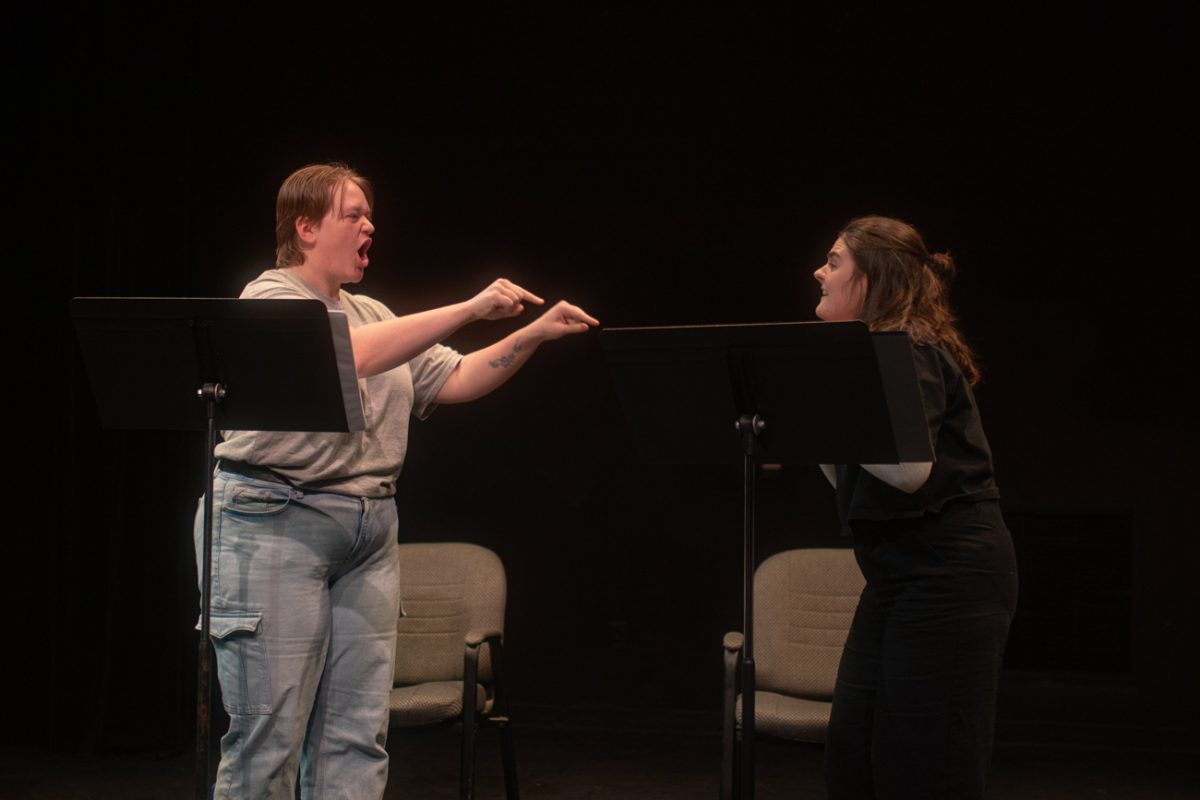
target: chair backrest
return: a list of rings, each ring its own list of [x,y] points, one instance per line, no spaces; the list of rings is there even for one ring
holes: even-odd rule
[[[471,629],[494,629],[503,632],[506,598],[506,580],[503,566],[496,553],[480,546],[462,543],[421,543],[399,545],[402,614],[397,623],[395,683],[405,685],[436,681],[463,680],[464,635]],[[483,647],[478,678],[485,683],[492,677],[488,647]]]
[[[842,650],[865,582],[850,548],[811,548],[786,551],[770,557],[756,569],[754,581],[754,648],[757,687],[762,690],[817,699],[828,699],[832,697]]]

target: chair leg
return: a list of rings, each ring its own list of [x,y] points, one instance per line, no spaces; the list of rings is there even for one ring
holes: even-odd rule
[[[506,721],[500,726],[500,735],[501,751],[506,794],[506,800],[519,800],[519,791],[514,748],[510,723]]]
[[[476,718],[473,711],[463,713],[463,735],[460,783],[460,796],[462,800],[472,800],[474,787],[475,745],[477,730]]]
[[[478,646],[467,645],[464,657],[464,672],[462,710],[463,735],[460,780],[460,800],[469,800],[473,799],[475,756],[475,745],[478,722],[476,706],[476,694],[479,650]]]
[[[737,747],[735,738],[734,741],[725,740],[723,744],[721,775],[720,800],[736,800],[737,796],[735,792],[737,774],[736,753]]]
[[[756,716],[755,701],[755,665],[751,659],[742,659],[742,722],[737,762],[738,767],[738,799],[743,800],[753,800],[755,793],[755,774],[754,741]]]
[[[494,709],[498,717],[502,761],[505,784],[506,800],[519,800],[519,792],[510,711],[508,703],[507,688],[504,679],[502,642],[498,639],[492,639],[488,641],[495,692]]]
[[[740,795],[736,792],[737,782],[737,763],[738,741],[736,725],[736,707],[737,691],[736,678],[740,652],[726,649],[724,657],[724,682],[722,732],[722,762],[720,796],[721,800],[733,800]]]

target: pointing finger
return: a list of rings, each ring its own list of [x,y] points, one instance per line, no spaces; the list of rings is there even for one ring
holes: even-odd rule
[[[589,315],[581,309],[570,304],[564,304],[568,315],[579,321],[585,322],[592,326],[599,326],[599,321]]]
[[[496,282],[504,288],[517,294],[520,299],[528,300],[538,305],[542,305],[544,300],[531,292],[516,284],[506,279],[501,278]]]
[[[544,304],[544,300],[540,297],[519,286],[513,286],[520,292],[523,299],[527,299],[537,305],[541,305]]]

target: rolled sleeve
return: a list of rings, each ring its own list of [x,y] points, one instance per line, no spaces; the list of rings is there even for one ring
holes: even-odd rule
[[[409,362],[412,378],[414,393],[412,414],[420,419],[427,419],[437,407],[436,399],[445,383],[463,358],[462,354],[452,348],[439,344],[435,344]]]

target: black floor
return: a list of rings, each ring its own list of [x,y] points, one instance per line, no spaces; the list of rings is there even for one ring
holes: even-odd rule
[[[522,797],[532,800],[576,800],[582,798],[633,798],[655,800],[717,797],[720,741],[712,735],[691,733],[625,732],[529,727],[518,729],[517,749]],[[995,751],[989,798],[996,800],[1071,800],[1086,798],[1146,798],[1150,800],[1194,800],[1200,797],[1200,755],[1120,748],[1055,748],[999,744]],[[152,800],[192,797],[193,756],[190,751],[166,756],[132,755],[80,756],[6,750],[0,753],[0,800]],[[393,734],[389,746],[393,759],[386,798],[457,798],[457,734],[452,728]],[[823,798],[821,747],[789,744],[763,738],[758,741],[757,795],[761,800]],[[481,800],[504,797],[496,732],[481,731],[477,797]]]

